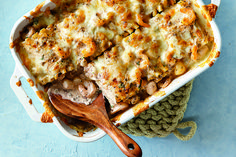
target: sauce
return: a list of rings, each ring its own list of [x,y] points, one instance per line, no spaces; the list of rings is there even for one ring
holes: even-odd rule
[[[27,78],[27,80],[31,87],[35,86],[34,85],[34,84],[33,80],[29,78],[28,80]]]
[[[36,95],[42,100],[44,100],[44,92],[40,90],[38,91],[36,91]]]
[[[32,104],[32,99],[29,99],[29,104]]]
[[[19,88],[21,86],[21,82],[20,79],[17,83],[16,81],[16,84]]]

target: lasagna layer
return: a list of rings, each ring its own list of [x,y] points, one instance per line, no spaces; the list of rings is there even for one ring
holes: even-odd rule
[[[208,56],[211,49],[212,48],[213,38],[203,27],[199,17],[200,15],[196,13],[194,9],[198,9],[188,1],[180,1],[180,2],[172,6],[161,13],[149,19],[150,27],[141,27],[135,30],[135,32],[124,38],[114,47],[110,51],[105,51],[103,55],[92,61],[85,69],[87,76],[93,80],[95,80],[106,96],[111,104],[125,103],[130,104],[136,104],[147,93],[153,93],[148,91],[148,87],[152,85],[155,88],[164,88],[175,78],[185,73],[195,64],[203,60]]]
[[[173,79],[185,73],[197,63],[205,60],[211,51],[214,39],[211,28],[201,12],[201,8],[194,3],[196,2],[189,0],[81,0],[70,0],[58,1],[54,0],[57,5],[56,9],[47,11],[34,18],[31,23],[23,33],[22,38],[18,46],[18,51],[24,64],[35,77],[38,82],[44,85],[64,78],[67,73],[71,72],[75,73],[82,70],[89,79],[95,81],[109,101],[112,106],[122,103],[128,105],[137,103],[161,88],[165,88]]]

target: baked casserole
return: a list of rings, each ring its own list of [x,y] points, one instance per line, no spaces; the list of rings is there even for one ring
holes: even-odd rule
[[[206,8],[202,8],[193,0],[50,0],[57,5],[55,9],[51,10],[49,8],[42,12],[39,5],[35,12],[31,12],[32,18],[29,25],[21,32],[21,37],[14,42],[18,53],[25,66],[35,78],[36,82],[44,86],[46,90],[49,88],[62,95],[67,99],[77,102],[90,104],[101,91],[106,98],[108,104],[108,110],[111,117],[116,115],[124,111],[152,95],[159,90],[168,86],[171,81],[187,72],[198,64],[205,61],[214,47],[214,41],[213,32],[209,22],[208,11]],[[56,114],[60,115],[72,127],[79,131],[84,131],[88,129],[77,124],[83,122],[73,122],[67,117],[57,112],[52,112],[52,107],[48,100],[44,105],[46,111],[42,120],[44,122],[50,122],[50,118]],[[41,93],[47,101],[46,91]],[[204,15],[203,11],[208,13]]]

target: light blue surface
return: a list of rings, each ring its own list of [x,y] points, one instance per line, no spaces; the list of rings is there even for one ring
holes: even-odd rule
[[[223,0],[217,13],[216,20],[222,35],[222,45],[221,56],[214,66],[196,78],[194,84],[189,104],[184,117],[184,121],[193,120],[197,123],[198,127],[197,131],[194,137],[189,141],[184,142],[179,140],[172,134],[166,138],[155,138],[137,137],[131,136],[142,148],[144,157],[224,157],[222,156],[232,157],[236,157],[236,75],[236,54],[235,50],[236,46],[236,1],[232,0]],[[83,157],[92,156],[90,157],[99,156],[103,157],[110,156],[118,157],[124,156],[111,139],[107,136],[93,143],[79,143],[71,140],[66,137],[52,124],[47,124],[37,123],[31,120],[11,89],[9,83],[10,78],[13,72],[15,64],[10,52],[8,44],[9,35],[13,25],[19,17],[30,10],[42,0],[0,0],[0,57],[2,61],[0,63],[0,88],[0,98],[1,102],[0,107],[0,157],[17,157],[30,156],[34,157],[41,156],[64,156],[71,157],[78,156]]]

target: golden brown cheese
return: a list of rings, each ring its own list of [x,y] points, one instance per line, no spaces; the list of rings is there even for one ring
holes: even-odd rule
[[[25,66],[29,69],[34,76],[36,76],[37,81],[43,84],[50,82],[64,74],[68,71],[74,70],[74,66],[72,64],[70,59],[66,56],[67,50],[64,50],[62,46],[61,49],[58,45],[57,47],[58,42],[60,42],[59,38],[53,30],[53,25],[48,26],[45,30],[45,28],[29,37],[23,42],[21,44],[21,50],[20,52],[21,56],[26,56],[28,60],[24,60],[25,62],[24,61]]]
[[[37,80],[42,84],[45,84],[59,78],[69,71],[76,70],[78,65],[87,63],[83,57],[95,57],[100,54],[112,45],[109,39],[113,38],[113,32],[106,29],[97,27],[95,23],[91,22],[95,20],[96,16],[96,10],[94,5],[82,5],[73,13],[68,16],[58,23],[52,24],[42,29],[34,34],[35,30],[30,29],[25,40],[21,44],[21,51],[20,49],[21,56],[26,56],[23,59],[27,68],[35,75]],[[45,21],[41,19],[37,22]]]
[[[185,63],[189,62],[190,65],[194,61],[203,59],[207,54],[212,45],[213,38],[209,36],[208,32],[202,27],[198,17],[202,15],[197,15],[190,3],[182,1],[182,2],[170,8],[161,14],[157,16],[153,19],[153,25],[157,25],[159,27],[160,31],[164,38],[167,42],[168,46],[167,53],[163,53],[162,60],[166,62],[172,62],[171,58],[173,57],[177,59],[181,59],[185,58]],[[189,54],[191,54],[191,58],[189,58]],[[205,54],[198,54],[203,53]]]
[[[69,71],[77,71],[83,67],[87,76],[92,80],[94,80],[109,100],[112,105],[119,103],[135,104],[149,95],[159,88],[165,88],[176,77],[180,76],[197,63],[206,59],[212,48],[213,43],[213,39],[212,31],[207,21],[201,13],[201,9],[195,5],[195,2],[190,0],[181,0],[177,2],[176,0],[93,0],[89,1],[83,0],[76,0],[54,1],[59,6],[53,11],[48,10],[44,13],[40,13],[41,17],[35,17],[31,24],[28,28],[24,38],[20,43],[19,53],[24,64],[36,78],[36,81],[44,85],[63,78]],[[149,87],[153,89],[148,91]]]
[[[202,27],[198,17],[201,16],[196,13],[192,4],[186,1],[181,1],[175,5],[172,6],[149,20],[150,27],[144,27],[135,30],[135,32],[125,38],[118,44],[109,51],[107,51],[97,59],[92,61],[85,70],[86,70],[87,76],[96,81],[103,92],[112,104],[123,102],[130,104],[135,100],[139,100],[145,89],[147,82],[154,81],[157,85],[158,88],[165,88],[170,83],[173,78],[183,74],[195,64],[202,60],[206,59],[212,47],[213,39],[206,30]]]
[[[83,0],[66,0],[62,1],[53,1],[58,7],[52,11],[48,9],[44,12],[39,11],[44,4],[40,4],[31,15],[35,17],[32,22],[32,26],[28,28],[28,33],[25,35],[26,39],[20,45],[20,55],[25,65],[32,73],[36,78],[37,81],[44,85],[55,80],[63,78],[66,73],[70,71],[77,70],[77,65],[85,66],[88,58],[92,59],[102,54],[106,50],[112,46],[120,42],[121,38],[126,37],[140,27],[150,27],[149,21],[153,11],[157,13],[162,11],[170,6],[176,4],[175,0],[166,1],[168,0],[152,0],[143,1],[137,0],[93,0],[89,1]],[[41,27],[45,27],[44,28],[40,30]]]

